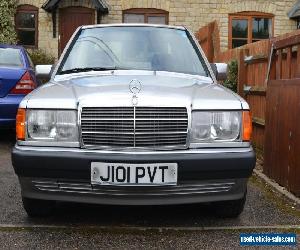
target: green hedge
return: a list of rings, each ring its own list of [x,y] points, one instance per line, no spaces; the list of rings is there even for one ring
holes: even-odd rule
[[[35,66],[36,65],[51,65],[55,63],[55,59],[52,55],[48,54],[44,51],[40,49],[36,50],[28,50],[28,53],[32,60]]]
[[[14,18],[16,11],[17,4],[16,0],[0,0],[0,43],[7,44],[15,44],[17,40],[17,36],[15,30]]]
[[[229,62],[228,67],[228,76],[226,80],[223,84],[226,87],[232,90],[232,91],[237,92],[238,73],[238,64],[237,60],[233,60]]]

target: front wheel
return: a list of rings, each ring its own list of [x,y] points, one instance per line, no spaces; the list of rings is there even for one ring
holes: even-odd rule
[[[46,217],[51,215],[54,211],[56,202],[54,201],[44,200],[34,199],[23,197],[22,198],[23,206],[29,217]]]
[[[243,211],[246,199],[246,191],[242,199],[218,202],[215,205],[214,203],[215,213],[216,215],[221,218],[237,218]]]

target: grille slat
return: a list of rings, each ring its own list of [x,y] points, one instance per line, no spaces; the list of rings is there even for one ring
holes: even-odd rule
[[[125,142],[129,140],[134,140],[134,136],[128,137],[109,137],[105,136],[99,137],[87,137],[89,136],[85,137],[87,141],[88,140],[98,140],[98,141],[102,140],[113,141],[123,141]]]
[[[178,147],[186,145],[186,141],[188,129],[188,116],[186,108],[150,107],[115,107],[101,108],[97,107],[93,108],[87,108],[83,107],[81,114],[81,132],[83,145],[86,147],[138,147],[157,148],[174,146]]]

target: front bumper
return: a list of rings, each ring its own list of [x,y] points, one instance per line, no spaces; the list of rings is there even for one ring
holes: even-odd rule
[[[29,198],[104,204],[140,205],[173,204],[207,202],[225,200],[233,200],[242,198],[246,190],[247,179],[251,176],[255,163],[255,154],[252,148],[212,149],[158,152],[116,152],[83,150],[79,149],[47,148],[17,146],[13,149],[12,156],[13,165],[16,173],[19,177],[22,189],[22,195]],[[178,163],[178,185],[170,187],[106,187],[91,185],[90,180],[91,162],[102,162],[135,163],[155,163],[174,162]]]

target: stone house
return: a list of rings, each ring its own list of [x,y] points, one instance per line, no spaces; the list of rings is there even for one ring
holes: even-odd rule
[[[18,7],[15,20],[16,29],[20,45],[31,48],[40,48],[57,57],[62,51],[73,32],[79,25],[102,23],[100,24],[112,23],[133,22],[160,23],[174,25],[183,25],[195,32],[208,23],[216,20],[218,24],[220,32],[220,42],[222,50],[235,47],[295,30],[299,27],[300,3],[294,0],[177,0],[18,0]]]

